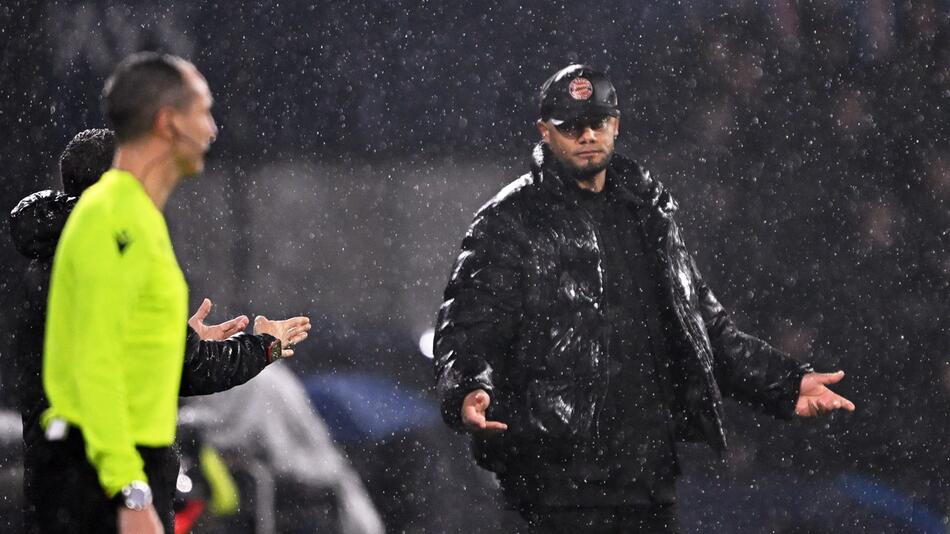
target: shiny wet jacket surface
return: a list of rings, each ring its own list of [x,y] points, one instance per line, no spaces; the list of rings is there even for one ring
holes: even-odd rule
[[[462,243],[461,252],[453,267],[436,324],[435,374],[445,422],[459,429],[461,401],[468,392],[478,388],[488,391],[492,401],[487,417],[509,424],[508,432],[474,440],[476,459],[484,467],[503,474],[512,463],[556,461],[573,444],[599,440],[599,418],[609,386],[609,350],[611,328],[605,316],[604,258],[591,217],[577,206],[556,171],[545,146],[535,148],[531,172],[513,182],[479,210]],[[616,154],[608,168],[608,180],[616,181],[615,193],[629,212],[630,223],[639,226],[660,285],[664,322],[669,335],[670,400],[677,440],[704,441],[719,451],[727,446],[722,421],[722,399],[724,394],[748,402],[777,417],[792,417],[800,381],[808,367],[756,338],[739,331],[701,276],[685,246],[674,218],[678,205],[662,185],[632,161]]]

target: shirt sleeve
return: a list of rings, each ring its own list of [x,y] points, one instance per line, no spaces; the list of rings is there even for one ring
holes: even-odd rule
[[[133,356],[121,353],[121,334],[123,330],[123,319],[135,293],[135,279],[148,262],[135,261],[144,247],[123,229],[116,229],[108,217],[86,211],[86,215],[76,226],[71,245],[71,265],[75,286],[72,323],[75,338],[73,342],[74,374],[78,396],[78,408],[88,458],[97,471],[100,482],[107,495],[114,496],[125,485],[134,480],[147,481],[143,460],[136,449],[132,433],[128,408],[125,359]]]

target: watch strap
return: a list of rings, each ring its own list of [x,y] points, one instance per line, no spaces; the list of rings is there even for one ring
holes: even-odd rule
[[[274,337],[273,341],[268,344],[266,349],[267,359],[268,363],[272,363],[282,358],[282,344],[280,339]]]

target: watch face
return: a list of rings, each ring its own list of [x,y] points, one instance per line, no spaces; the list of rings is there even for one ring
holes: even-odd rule
[[[128,508],[134,510],[142,510],[152,503],[152,499],[151,492],[147,485],[141,482],[133,482],[122,489],[122,493],[124,498],[124,505]]]
[[[132,489],[126,499],[126,506],[131,509],[140,510],[145,507],[145,500],[143,492],[140,490]]]

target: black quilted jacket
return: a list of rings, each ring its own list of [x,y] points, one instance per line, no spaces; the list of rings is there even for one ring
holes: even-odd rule
[[[514,181],[478,211],[462,243],[461,252],[453,268],[437,320],[435,344],[435,374],[445,422],[459,429],[461,401],[468,392],[481,387],[492,397],[488,418],[508,423],[509,431],[487,438],[474,438],[474,448],[478,464],[501,474],[511,462],[543,461],[563,445],[599,439],[599,419],[609,384],[608,360],[611,329],[605,317],[604,259],[593,222],[568,191],[554,169],[545,146],[535,148],[531,172]],[[608,169],[608,178],[629,214],[629,224],[640,225],[648,255],[660,280],[662,306],[670,337],[670,399],[677,439],[684,441],[705,441],[720,452],[726,445],[722,421],[722,396],[748,401],[776,417],[792,417],[801,379],[808,367],[738,329],[700,275],[673,218],[677,205],[669,193],[631,160],[615,155]]]

